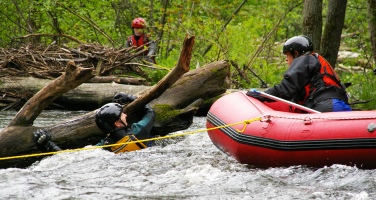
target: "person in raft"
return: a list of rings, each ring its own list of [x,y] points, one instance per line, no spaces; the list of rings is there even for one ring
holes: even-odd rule
[[[283,52],[286,56],[286,62],[288,63],[289,67],[285,73],[281,82],[273,87],[266,90],[265,93],[287,100],[289,100],[312,109],[322,112],[351,111],[351,109],[348,103],[348,97],[344,86],[330,64],[320,55],[313,52],[313,45],[311,39],[306,36],[302,35],[300,36],[294,36],[286,41],[283,46]],[[246,94],[263,102],[264,101],[272,102],[274,101],[262,96],[253,90],[249,90]]]
[[[142,53],[140,56],[147,58],[146,61],[156,64],[155,59],[156,45],[154,41],[150,39],[150,34],[145,34],[145,29],[147,28],[147,24],[145,20],[142,18],[135,18],[132,22],[131,26],[132,28],[132,35],[128,37],[127,42],[126,40],[125,47],[127,48],[131,47],[138,48],[143,46],[144,48],[148,48],[148,50]]]
[[[95,119],[96,124],[106,137],[99,142],[97,146],[109,145],[119,143],[119,145],[111,146],[106,149],[116,153],[138,150],[148,147],[143,143],[139,142],[134,143],[130,141],[134,141],[151,138],[150,133],[155,120],[155,111],[148,105],[145,106],[145,113],[141,120],[136,123],[128,124],[127,115],[122,112],[123,108],[122,104],[129,103],[135,100],[135,96],[123,93],[118,93],[113,98],[113,102],[104,105],[96,112]],[[58,151],[62,149],[51,140],[51,134],[45,130],[39,129],[33,133],[36,143],[41,147],[48,151]],[[128,142],[132,143],[124,144]]]

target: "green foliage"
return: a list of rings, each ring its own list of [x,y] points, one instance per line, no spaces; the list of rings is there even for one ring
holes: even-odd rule
[[[344,76],[342,76],[343,80],[347,80],[343,82],[351,82],[352,84],[353,85],[348,88],[348,92],[350,97],[350,102],[366,101],[370,101],[368,103],[364,104],[356,104],[352,105],[353,110],[354,109],[367,110],[374,110],[376,106],[376,102],[375,98],[376,92],[376,84],[374,80],[375,78],[373,73],[367,72],[363,72],[365,73],[348,74]]]
[[[151,84],[155,84],[159,82],[158,81],[162,79],[169,71],[170,70],[165,69],[154,69],[147,68],[143,69],[148,76],[149,80],[149,81]]]
[[[376,89],[376,81],[375,76],[372,71],[372,56],[368,22],[369,18],[367,15],[367,5],[366,1],[360,0],[355,0],[353,1],[348,1],[346,16],[345,21],[345,26],[343,32],[344,37],[342,39],[340,49],[359,53],[360,57],[345,60],[343,65],[348,66],[359,66],[360,61],[365,61],[369,62],[369,66],[362,66],[364,70],[354,73],[342,73],[341,76],[343,82],[350,82],[353,84],[348,89],[351,98],[350,99],[351,102],[364,101],[370,101],[365,104],[356,104],[351,106],[356,109],[367,110],[375,109],[376,107],[375,95]]]
[[[238,13],[234,13],[244,0],[184,0],[168,1],[167,9],[163,10],[163,1],[143,0],[120,0],[106,1],[102,0],[68,1],[44,0],[46,1],[0,1],[0,14],[2,18],[0,25],[7,28],[0,29],[0,47],[15,47],[27,43],[43,44],[47,45],[54,41],[69,46],[78,45],[75,41],[62,37],[45,36],[20,38],[29,34],[66,34],[86,43],[97,43],[118,48],[122,48],[127,37],[132,34],[131,21],[138,16],[146,19],[148,23],[148,30],[154,39],[158,39],[158,54],[156,58],[158,65],[164,68],[173,68],[176,64],[180,55],[183,40],[187,35],[196,37],[191,62],[191,69],[216,60],[225,59],[232,61],[245,74],[244,78],[233,65],[231,71],[231,76],[234,88],[260,88],[261,82],[252,72],[258,76],[270,86],[279,82],[287,66],[284,56],[281,52],[283,42],[292,36],[301,34],[303,1],[283,0],[247,1]],[[345,24],[343,35],[350,35],[342,38],[341,49],[360,53],[360,58],[346,60],[343,64],[347,66],[357,65],[360,59],[371,61],[371,47],[368,30],[367,4],[366,0],[354,0],[348,2]],[[374,79],[369,66],[364,68],[363,73],[344,73],[340,74],[343,81],[354,83],[349,89],[353,98],[363,100],[372,99],[374,92]],[[145,68],[153,84],[157,82],[169,71],[164,69],[153,69]],[[324,23],[328,0],[324,0],[323,4],[324,10]],[[373,101],[362,108],[375,108]],[[165,16],[165,24],[161,19]],[[223,27],[230,20],[225,28]]]

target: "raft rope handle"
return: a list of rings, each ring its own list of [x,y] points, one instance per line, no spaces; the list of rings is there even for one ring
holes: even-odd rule
[[[114,144],[98,146],[87,147],[74,149],[70,149],[52,152],[50,152],[31,154],[26,155],[14,156],[4,157],[0,158],[0,162],[2,160],[8,160],[12,159],[25,158],[41,156],[51,155],[63,153],[74,152],[82,151],[87,150],[91,150],[115,146],[119,146],[123,145],[128,144],[158,140],[166,139],[171,138],[182,136],[190,134],[194,134],[200,132],[208,131],[218,129],[224,128],[240,124],[244,124],[242,130],[236,130],[243,133],[248,123],[249,124],[255,121],[259,121],[263,118],[259,117],[256,117],[258,118],[255,118],[234,123],[215,127],[212,128],[202,129],[197,130],[188,132],[175,134],[171,135],[152,138],[148,139],[140,140]]]
[[[249,123],[256,121],[260,121],[263,119],[260,117],[256,117],[258,118],[255,118],[248,120],[243,121],[243,128],[241,130],[237,129],[236,130],[241,133],[245,133],[244,132],[247,126],[247,124],[251,124]]]

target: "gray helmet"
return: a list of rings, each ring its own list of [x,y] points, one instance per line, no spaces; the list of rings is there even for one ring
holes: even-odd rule
[[[290,52],[295,58],[295,56],[294,52],[297,51],[298,53],[298,57],[308,52],[312,52],[313,50],[313,44],[310,38],[306,36],[302,35],[300,36],[295,36],[286,41],[283,46],[283,54],[286,54],[286,52]]]
[[[95,116],[95,120],[96,124],[101,131],[106,134],[115,131],[115,127],[114,123],[120,118],[122,111],[122,107],[120,104],[116,103],[108,103],[101,107],[97,112]]]

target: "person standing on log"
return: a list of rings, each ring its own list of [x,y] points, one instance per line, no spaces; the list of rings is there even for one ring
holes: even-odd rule
[[[118,153],[132,151],[147,148],[145,144],[141,142],[136,142],[139,140],[151,138],[150,133],[155,120],[155,111],[148,105],[145,106],[145,113],[142,119],[136,123],[129,125],[127,121],[127,115],[122,112],[123,108],[122,104],[129,103],[135,100],[135,96],[123,93],[118,93],[113,98],[113,103],[106,104],[98,110],[95,116],[95,120],[96,124],[101,131],[106,134],[106,138],[102,139],[96,146],[100,146],[111,145],[111,146],[105,149]],[[61,150],[51,139],[51,134],[45,130],[39,129],[34,132],[34,138],[38,145],[49,151],[57,151]],[[112,145],[118,143],[120,145]]]
[[[293,37],[286,41],[283,46],[283,52],[286,56],[286,62],[288,63],[289,67],[285,73],[282,81],[273,87],[266,90],[265,93],[288,100],[291,100],[312,109],[322,112],[351,111],[351,109],[348,103],[348,97],[345,90],[345,86],[341,83],[339,78],[330,64],[320,55],[313,52],[313,45],[311,39],[306,36],[302,35]],[[262,96],[253,90],[249,90],[246,94],[262,101],[270,101],[270,99]]]
[[[147,24],[145,20],[142,18],[135,18],[132,22],[131,26],[133,34],[129,36],[125,44],[125,45],[128,49],[129,47],[140,48],[141,51],[142,49],[143,48],[141,47],[149,49],[144,52],[140,55],[145,59],[146,57],[146,61],[156,64],[155,59],[156,45],[154,41],[150,39],[150,34],[145,34],[145,29],[147,28]]]

